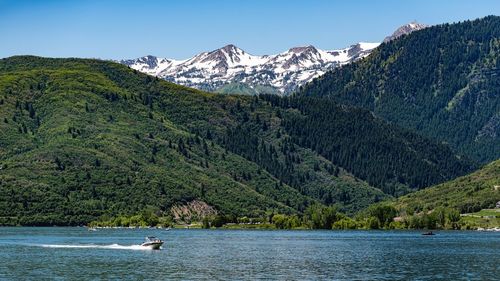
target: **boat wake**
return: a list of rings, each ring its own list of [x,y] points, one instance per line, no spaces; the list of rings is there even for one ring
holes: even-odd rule
[[[124,245],[114,244],[106,245],[84,244],[75,245],[61,244],[32,244],[33,246],[37,246],[47,248],[62,248],[89,249],[108,249],[129,250],[150,250],[152,249],[148,247],[144,247],[140,245]]]

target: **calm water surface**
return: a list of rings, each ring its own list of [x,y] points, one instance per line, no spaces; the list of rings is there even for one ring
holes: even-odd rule
[[[83,228],[53,228],[0,228],[0,280],[7,280],[174,280],[253,280],[257,279],[286,280],[500,280],[500,233],[470,232],[441,232],[432,237],[421,236],[420,232],[404,231],[255,231],[229,230],[195,230],[103,229],[92,233]],[[148,235],[155,235],[167,241],[162,251],[143,250],[137,246]]]

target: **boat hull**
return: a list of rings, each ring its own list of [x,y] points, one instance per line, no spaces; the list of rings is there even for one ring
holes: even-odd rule
[[[147,242],[142,244],[141,245],[141,246],[154,250],[159,250],[163,244],[163,242]]]

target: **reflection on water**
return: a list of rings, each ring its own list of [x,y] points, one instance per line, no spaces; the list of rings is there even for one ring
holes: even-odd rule
[[[89,232],[83,228],[0,228],[0,279],[23,279],[50,280],[59,278],[82,279],[156,280],[161,279],[191,280],[195,279],[240,280],[268,279],[283,280],[402,280],[455,280],[459,279],[476,280],[497,280],[500,275],[500,233],[464,232],[440,232],[435,236],[427,237],[412,231],[249,231],[227,230],[170,230],[103,229],[95,232]],[[165,241],[162,251],[134,251],[145,249],[139,245],[145,237],[154,235]]]

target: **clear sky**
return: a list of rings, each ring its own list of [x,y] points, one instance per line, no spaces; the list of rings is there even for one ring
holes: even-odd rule
[[[231,43],[254,55],[272,54],[284,51],[294,46],[311,45],[324,49],[336,49],[346,47],[357,42],[379,42],[399,26],[414,20],[428,24],[434,24],[472,19],[489,15],[500,15],[500,1],[492,0],[393,0],[377,1],[359,0],[351,1],[319,0],[315,1],[275,0],[204,0],[167,0],[163,1],[147,0],[136,1],[122,0],[48,0],[42,1],[0,0],[0,57],[25,54],[55,57],[89,57],[109,59],[133,58],[149,54],[178,59],[187,58],[197,53],[215,49]]]

